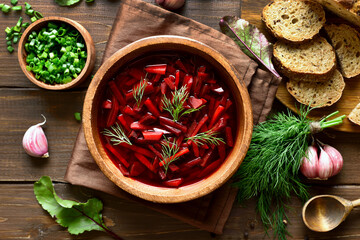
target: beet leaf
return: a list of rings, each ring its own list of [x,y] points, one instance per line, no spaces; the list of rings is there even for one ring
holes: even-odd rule
[[[224,33],[235,41],[239,45],[241,49],[245,54],[258,62],[268,69],[275,77],[280,78],[280,76],[275,69],[272,62],[272,45],[266,38],[259,30],[258,28],[251,24],[247,21],[239,18],[235,16],[225,16],[220,20],[219,24],[222,31]]]
[[[98,230],[99,231],[104,231],[110,235],[115,239],[121,240],[121,238],[107,228],[103,221],[101,212],[103,208],[103,204],[100,200],[95,198],[89,199],[86,203],[82,203],[70,200],[63,200],[55,192],[51,179],[47,176],[43,176],[38,181],[34,183],[34,191],[36,198],[41,206],[53,217],[56,217],[56,222],[62,226],[68,228],[69,233],[77,235],[86,231]]]

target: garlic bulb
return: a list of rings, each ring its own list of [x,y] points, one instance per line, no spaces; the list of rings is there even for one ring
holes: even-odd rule
[[[301,173],[306,177],[310,179],[318,179],[325,180],[339,173],[342,168],[343,164],[343,159],[339,151],[333,147],[326,144],[319,143],[320,155],[318,155],[318,148],[313,145],[308,148],[305,156],[302,161],[300,168]]]
[[[43,123],[39,123],[30,127],[25,133],[22,141],[23,147],[27,154],[34,157],[40,157],[45,158],[49,157],[48,148],[48,144],[47,139],[43,130],[41,126],[45,124],[46,122],[46,118],[42,115],[44,119]]]
[[[156,3],[166,9],[171,10],[175,10],[180,8],[184,5],[185,1],[186,0],[156,0]]]

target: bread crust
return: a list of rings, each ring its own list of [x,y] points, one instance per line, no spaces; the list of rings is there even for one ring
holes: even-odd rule
[[[348,116],[348,119],[355,124],[360,125],[360,103],[358,103],[356,107],[352,110]]]
[[[284,75],[289,78],[294,80],[311,82],[315,81],[317,82],[326,81],[332,75],[336,68],[336,59],[335,52],[331,45],[322,37],[318,37],[319,40],[328,45],[330,51],[330,55],[332,55],[331,59],[326,60],[331,61],[329,65],[330,66],[326,71],[320,72],[311,72],[301,71],[295,68],[298,66],[290,66],[285,62],[281,60],[280,54],[277,50],[277,46],[280,44],[286,44],[290,46],[294,46],[294,49],[298,47],[294,44],[290,43],[286,43],[279,41],[274,44],[273,58],[273,62],[276,68]],[[308,42],[304,44],[312,44],[312,42]]]
[[[335,24],[325,25],[325,30],[331,43],[335,50],[342,75],[347,78],[355,77],[360,74],[360,61],[358,60],[360,52],[360,35],[358,31],[348,25],[344,24],[337,25]],[[331,31],[337,33],[332,36]],[[351,64],[349,65],[348,61],[351,61]],[[340,39],[340,43],[336,41]],[[354,67],[356,69],[350,69]]]
[[[339,16],[360,27],[360,1],[358,0],[313,0],[324,6],[325,8]]]
[[[319,32],[322,27],[325,23],[326,19],[325,18],[325,13],[321,5],[315,2],[308,0],[273,0],[275,1],[270,3],[264,7],[261,16],[262,20],[270,31],[276,38],[285,40],[293,42],[300,42],[307,41],[315,37]],[[314,24],[311,24],[311,27],[316,28],[311,33],[305,30],[302,36],[289,35],[288,34],[290,32],[288,28],[283,31],[276,30],[273,26],[275,26],[279,20],[271,23],[271,19],[272,15],[267,13],[271,13],[271,8],[279,2],[285,2],[294,3],[299,2],[304,3],[308,6],[312,13],[314,13],[319,16],[320,21],[318,25]],[[306,21],[300,17],[296,21]],[[284,33],[288,35],[285,37]],[[281,17],[283,16],[278,16]],[[303,29],[306,30],[308,29]]]
[[[308,82],[294,81],[290,79],[286,84],[286,87],[289,93],[299,102],[303,104],[308,105],[312,107],[322,107],[331,106],[341,98],[343,91],[345,87],[345,83],[343,78],[341,74],[338,70],[335,70],[332,76],[327,80],[330,82],[324,81],[326,82]],[[300,94],[299,91],[305,92],[307,96],[302,96],[305,94]]]

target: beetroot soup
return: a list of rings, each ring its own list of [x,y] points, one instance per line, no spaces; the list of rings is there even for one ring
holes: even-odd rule
[[[221,165],[234,146],[236,127],[236,114],[235,105],[229,89],[224,84],[209,63],[199,57],[183,53],[175,53],[162,52],[136,59],[121,69],[108,84],[101,99],[101,105],[98,116],[98,125],[103,146],[109,157],[123,175],[154,186],[171,187],[177,187],[190,184],[206,178],[217,170]]]

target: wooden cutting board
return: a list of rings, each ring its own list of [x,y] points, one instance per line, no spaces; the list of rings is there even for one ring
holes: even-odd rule
[[[343,94],[339,101],[329,107],[315,109],[310,113],[309,117],[312,119],[319,119],[337,110],[341,112],[336,116],[344,115],[342,114],[348,115],[351,111],[360,101],[360,76],[349,79],[344,79],[346,84],[344,89]],[[297,112],[300,105],[296,100],[296,99],[289,94],[286,88],[286,79],[284,78],[278,89],[276,96],[278,100],[293,111]],[[354,124],[345,117],[343,124],[333,127],[334,129],[345,132],[360,132],[360,126]]]

